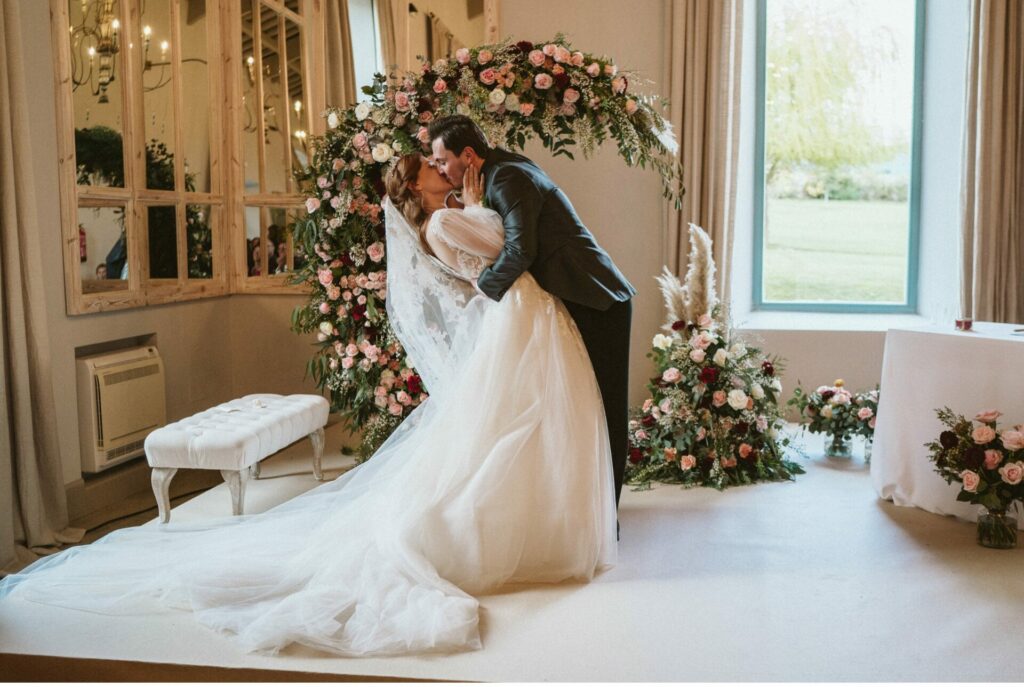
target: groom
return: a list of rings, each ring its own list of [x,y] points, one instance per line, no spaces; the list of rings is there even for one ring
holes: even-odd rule
[[[602,394],[608,426],[615,484],[616,506],[621,492],[627,449],[629,343],[633,288],[578,217],[568,198],[535,163],[523,156],[490,146],[480,127],[467,116],[455,115],[434,120],[428,128],[435,166],[454,187],[461,189],[466,168],[474,167],[482,172],[486,204],[502,216],[505,233],[504,248],[492,266],[482,272],[477,283],[478,290],[495,301],[500,299],[524,271],[529,271],[543,289],[561,298],[580,331]]]

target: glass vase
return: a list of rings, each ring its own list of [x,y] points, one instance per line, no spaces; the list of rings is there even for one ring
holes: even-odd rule
[[[849,438],[838,435],[831,434],[826,436],[825,452],[826,456],[830,457],[848,459],[852,458],[852,440]]]
[[[988,509],[978,517],[977,527],[977,544],[986,547],[1000,549],[1006,549],[1015,548],[1017,541],[1017,522],[1015,517],[1007,516],[1005,509]]]
[[[863,455],[864,461],[866,465],[870,465],[872,455],[873,447],[873,437],[865,437],[863,451]]]

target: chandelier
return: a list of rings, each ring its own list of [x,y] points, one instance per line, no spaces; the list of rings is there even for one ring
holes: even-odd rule
[[[99,97],[98,103],[109,103],[107,89],[115,78],[116,70],[115,60],[120,50],[119,35],[121,27],[115,8],[116,0],[81,0],[82,20],[81,26],[70,26],[72,53],[72,74],[73,90],[86,85],[94,95]],[[81,54],[84,48],[87,54]]]

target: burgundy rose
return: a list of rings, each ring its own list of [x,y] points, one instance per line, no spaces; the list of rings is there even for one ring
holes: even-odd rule
[[[684,321],[680,320],[675,322],[670,326],[675,331],[679,331],[684,329],[688,324]]]
[[[365,318],[366,310],[366,306],[364,305],[356,304],[352,309],[350,314],[353,320],[358,322]]]
[[[637,448],[632,448],[629,452],[629,459],[631,463],[636,464],[642,461],[643,457],[643,453],[641,449]]]
[[[424,97],[419,100],[417,104],[417,113],[422,113],[434,110],[434,102],[429,98]]]
[[[341,262],[346,266],[354,266],[354,262],[351,258],[347,253],[343,253],[340,257]]]
[[[378,330],[368,324],[364,328],[364,334],[366,338],[371,344],[375,344],[378,336]]]
[[[717,368],[708,366],[703,368],[699,376],[700,381],[705,384],[712,384],[717,380],[718,372]]]
[[[379,178],[373,181],[373,187],[379,198],[384,198],[386,194],[386,187],[383,179]]]
[[[765,360],[761,366],[763,374],[770,377],[774,376],[774,372],[775,372],[773,364],[769,360]]]
[[[641,420],[641,424],[645,427],[650,427],[656,424],[656,419],[651,415],[645,415]]]
[[[740,421],[742,422],[738,422],[734,425],[732,430],[734,434],[741,435],[747,434],[749,430],[749,426],[748,423]]]
[[[410,394],[418,394],[422,392],[422,380],[420,376],[413,374],[406,381],[407,388]]]
[[[971,446],[964,454],[963,462],[966,467],[973,470],[977,470],[981,468],[985,458],[985,451],[979,446]]]
[[[826,401],[833,397],[835,393],[833,390],[829,389],[822,392],[821,395],[822,401]]]
[[[569,75],[563,72],[563,73],[553,75],[553,79],[556,86],[560,89],[564,89],[568,87],[571,81]]]
[[[520,41],[515,44],[515,46],[522,54],[527,54],[533,50],[534,46],[531,42],[527,41]]]
[[[958,437],[953,431],[944,431],[940,434],[939,439],[940,445],[945,449],[950,449],[954,447],[958,444]]]

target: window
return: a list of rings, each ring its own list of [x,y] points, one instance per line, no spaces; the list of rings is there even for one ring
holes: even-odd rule
[[[377,10],[377,0],[349,0],[348,9],[353,56],[357,99],[362,99],[361,88],[372,83],[375,73],[387,73],[387,69],[383,62]]]
[[[755,229],[753,306],[758,309],[846,312],[916,312],[917,255],[923,6],[922,0],[759,0]]]

